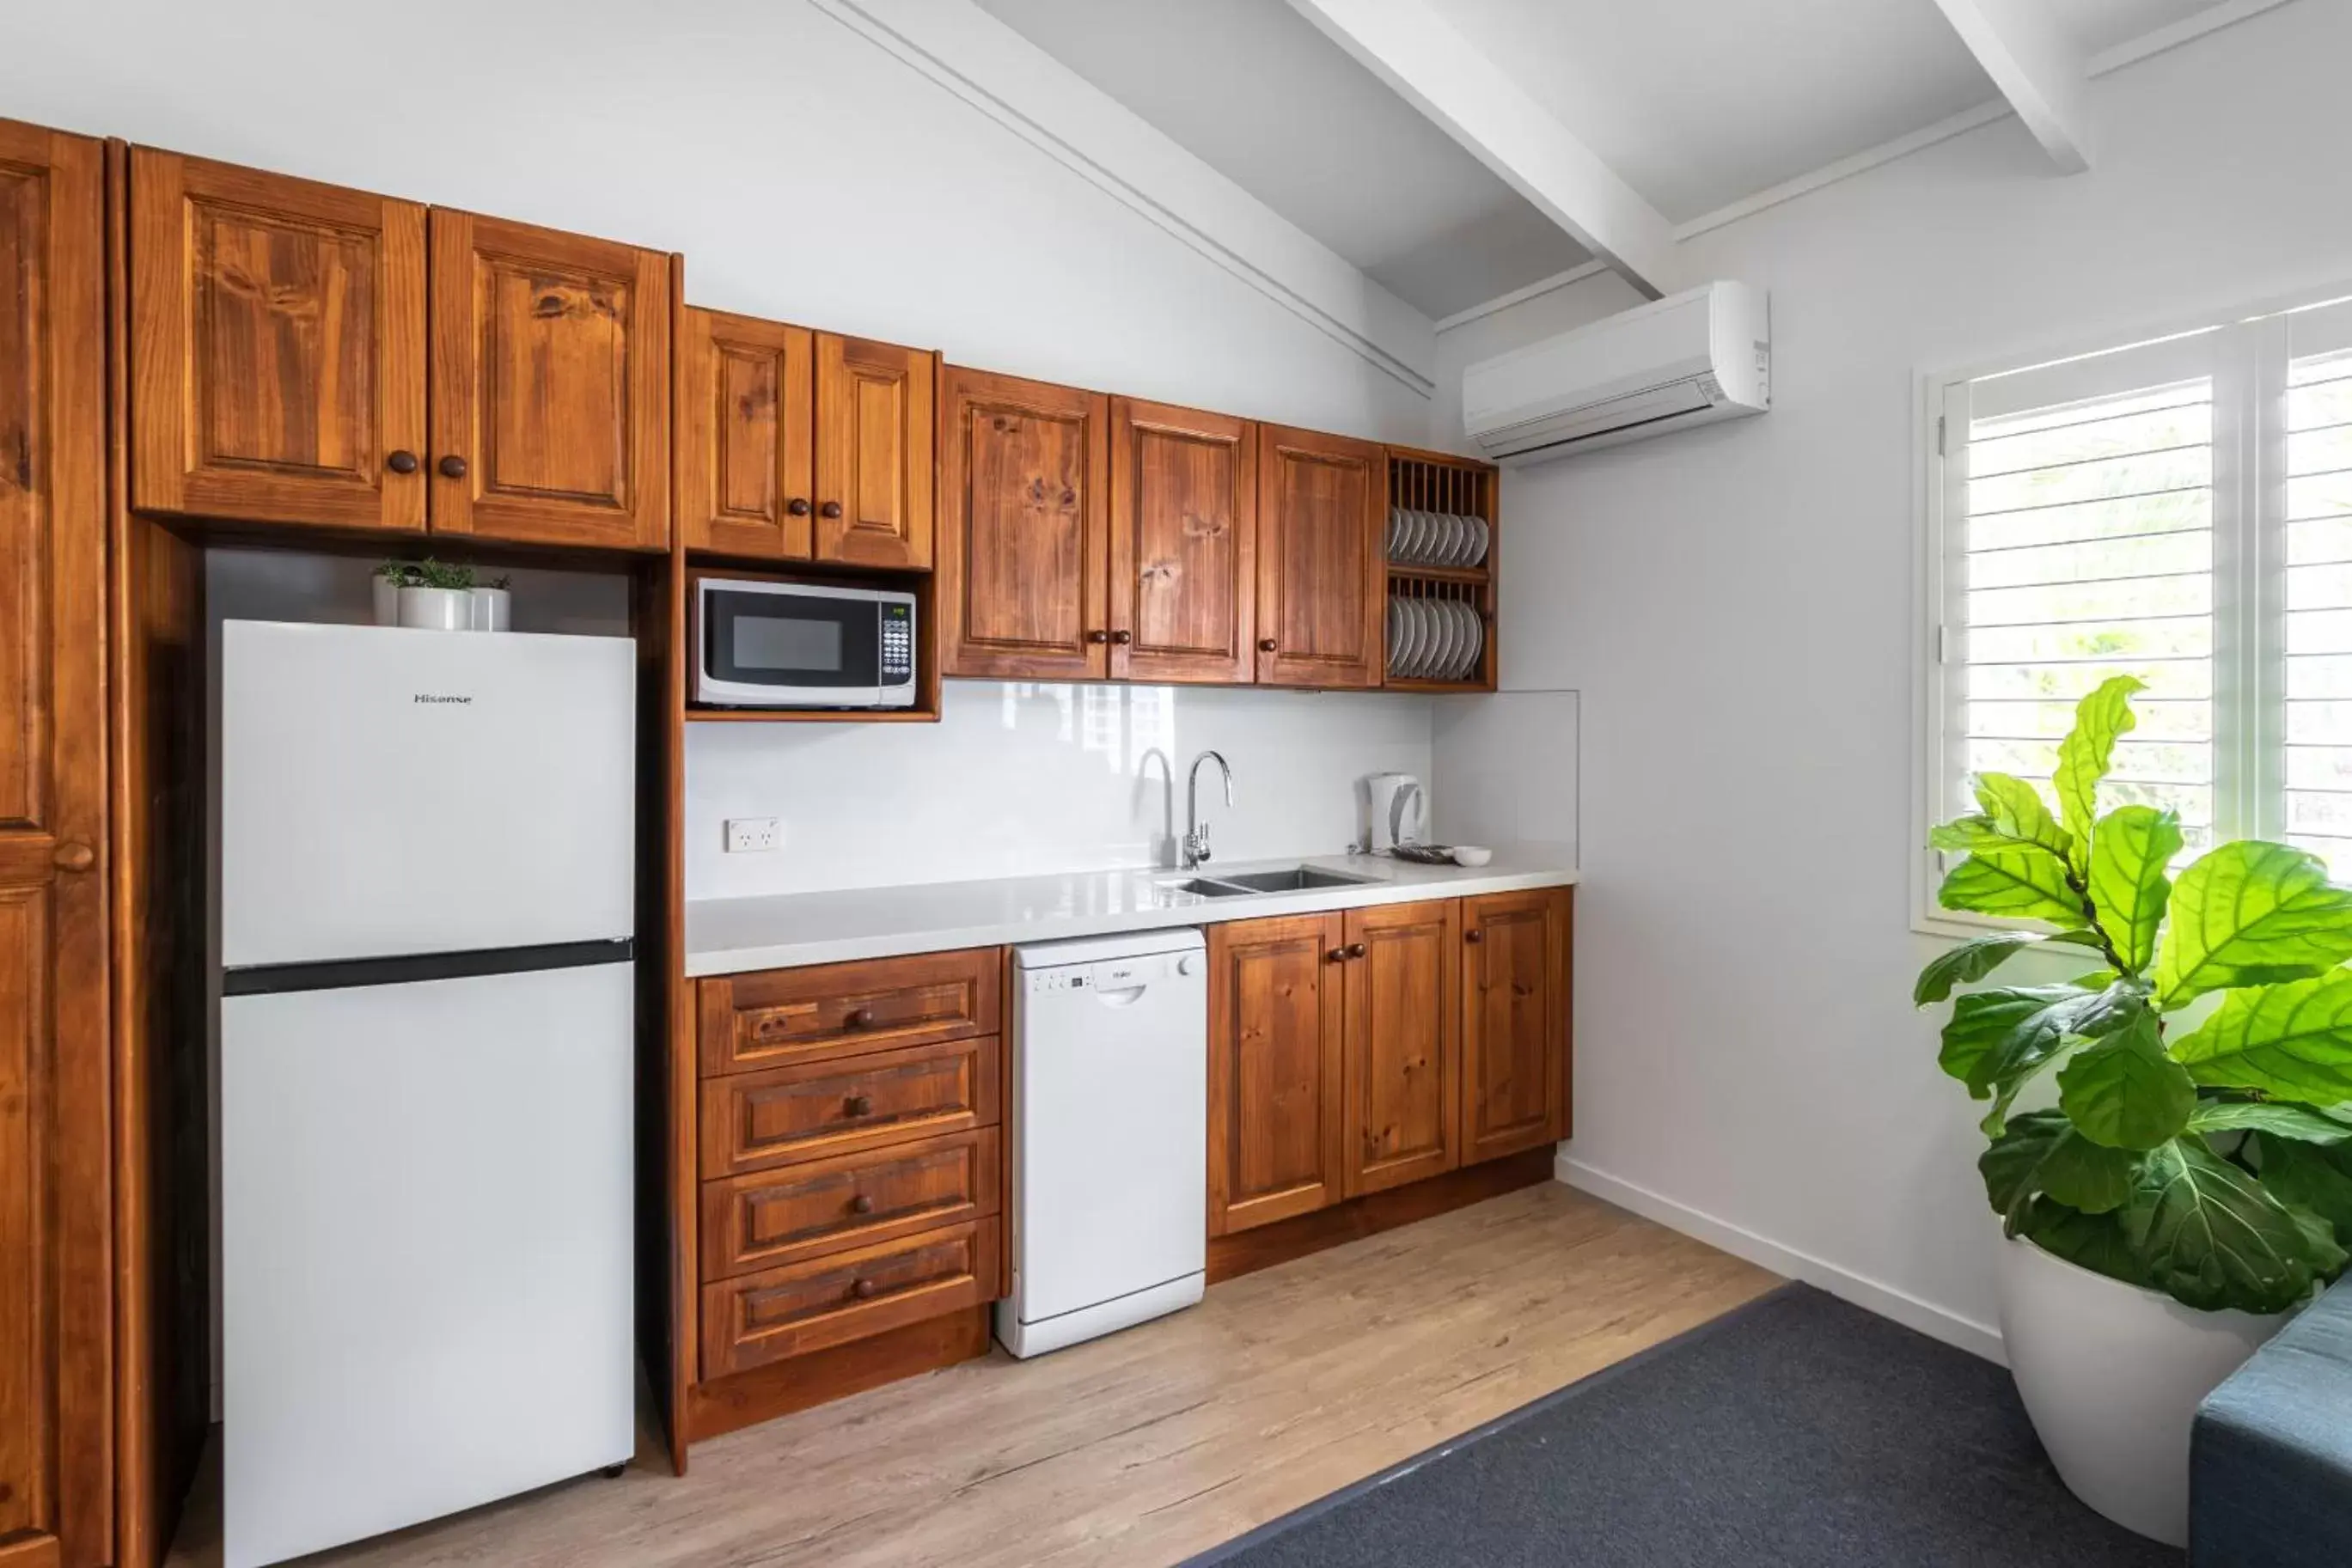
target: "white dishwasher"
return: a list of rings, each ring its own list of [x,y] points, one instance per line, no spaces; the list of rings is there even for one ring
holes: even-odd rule
[[[1199,930],[1179,929],[1016,947],[1012,1133],[1012,1293],[995,1305],[996,1335],[1014,1356],[1038,1355],[1197,1303],[1204,1288],[1207,1014],[1205,946]]]

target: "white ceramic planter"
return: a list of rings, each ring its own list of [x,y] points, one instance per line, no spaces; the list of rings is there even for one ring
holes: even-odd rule
[[[444,631],[466,631],[470,625],[470,597],[467,590],[404,586],[399,591],[399,625],[408,628]]]
[[[1997,1281],[2006,1354],[2023,1403],[2052,1461],[2069,1489],[2088,1506],[2126,1529],[2175,1546],[2187,1543],[2189,1434],[2197,1405],[2293,1316],[2196,1311],[2169,1298],[2075,1266],[2020,1238],[2002,1242]]]
[[[468,591],[470,601],[470,629],[474,631],[501,632],[509,631],[510,626],[510,594],[509,590],[476,586]]]
[[[372,583],[374,623],[381,627],[398,626],[400,622],[399,597],[401,585],[397,580],[373,575]]]

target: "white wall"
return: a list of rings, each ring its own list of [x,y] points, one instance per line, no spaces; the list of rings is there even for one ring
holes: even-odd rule
[[[2352,57],[2352,5],[2290,5],[2092,84],[2099,164],[2086,176],[2057,178],[2016,121],[1996,124],[1688,243],[1692,276],[1738,276],[1772,290],[1777,408],[1766,417],[1509,474],[1503,490],[1508,572],[1502,607],[1515,683],[1572,686],[1581,695],[1576,1176],[1605,1193],[1652,1207],[1806,1272],[1979,1349],[1992,1350],[1991,1223],[1972,1164],[1981,1144],[1966,1095],[1935,1069],[1935,1020],[1907,1007],[1908,982],[1934,945],[1909,933],[1915,386],[1916,374],[2352,277],[2342,64]],[[1623,305],[1618,285],[1566,290],[1516,313],[1524,339]],[[1470,329],[1507,341],[1514,324],[1496,319]],[[1440,364],[1475,355],[1445,334]]]
[[[1359,833],[1358,779],[1381,770],[1431,776],[1432,698],[1398,695],[1129,685],[1039,685],[950,681],[940,725],[691,725],[687,753],[687,886],[693,899],[1173,863],[1173,837],[1184,831],[1188,769],[1202,748],[1219,749],[1234,770],[1235,800],[1228,809],[1213,763],[1202,770],[1200,804],[1218,861],[1339,852]],[[725,819],[779,816],[784,842],[778,852],[722,853]]]

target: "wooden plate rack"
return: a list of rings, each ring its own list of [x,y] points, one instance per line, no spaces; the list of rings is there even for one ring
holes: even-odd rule
[[[1482,518],[1488,528],[1488,545],[1484,559],[1475,567],[1441,567],[1389,562],[1386,585],[1390,598],[1449,601],[1469,605],[1481,618],[1486,631],[1477,665],[1463,681],[1428,680],[1385,674],[1391,649],[1383,653],[1384,686],[1393,689],[1436,692],[1491,692],[1496,689],[1498,666],[1495,586],[1500,540],[1496,512],[1497,470],[1489,465],[1449,455],[1391,447],[1389,464],[1390,507]],[[1388,519],[1382,517],[1381,536],[1385,546]]]

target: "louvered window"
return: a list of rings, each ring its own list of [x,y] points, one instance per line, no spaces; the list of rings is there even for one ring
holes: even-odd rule
[[[2352,300],[2246,318],[2113,350],[1931,384],[1926,696],[1919,828],[1971,809],[1968,775],[1991,769],[2032,779],[2045,791],[2077,698],[2115,674],[2141,678],[2137,728],[2118,746],[2101,809],[2136,800],[2175,810],[2185,830],[2184,862],[2222,839],[2260,834],[2301,844],[2327,859],[2339,881],[2352,882]],[[1948,923],[1932,903],[1941,862],[1923,851],[1920,912],[1927,925]]]

